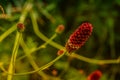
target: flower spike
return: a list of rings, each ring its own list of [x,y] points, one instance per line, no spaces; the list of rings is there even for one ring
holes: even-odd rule
[[[65,46],[66,50],[70,53],[74,51],[79,49],[80,47],[84,45],[84,44],[87,40],[91,34],[92,32],[92,28],[93,28],[91,23],[85,22],[86,23],[82,23],[78,28],[79,29],[76,29],[74,33],[71,34]]]

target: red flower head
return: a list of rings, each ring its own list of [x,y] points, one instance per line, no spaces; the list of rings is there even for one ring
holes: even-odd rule
[[[83,45],[84,45],[84,44],[91,34],[92,32],[92,24],[91,24],[87,22],[83,23],[78,27],[78,30],[77,28],[73,34],[72,33],[68,40],[65,46],[67,51],[70,53],[78,49]]]
[[[102,75],[101,71],[97,70],[93,72],[88,76],[87,80],[99,80],[100,79]]]

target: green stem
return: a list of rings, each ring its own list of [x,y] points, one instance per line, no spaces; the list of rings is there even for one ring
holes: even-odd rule
[[[110,64],[114,63],[117,64],[115,63],[120,63],[120,61],[118,60],[97,60],[84,57],[80,55],[78,55],[74,53],[75,54],[69,55],[66,56],[71,56],[77,58],[77,59],[85,61],[86,62],[99,64],[97,63],[101,64],[99,63],[103,64],[102,63],[106,64]],[[30,13],[33,25],[33,28],[36,35],[44,41],[47,42],[49,39],[40,32],[38,26],[36,19],[36,17],[34,11],[31,11],[31,15]],[[54,47],[58,49],[60,49],[64,48],[64,47],[52,41],[49,43],[49,44]],[[77,56],[76,57],[76,55],[77,55]],[[104,63],[104,61],[105,61],[105,62]],[[107,61],[107,62],[106,63],[106,61]]]
[[[74,53],[72,55],[68,55],[70,56],[77,59],[90,63],[102,65],[103,64],[116,64],[120,63],[120,58],[112,60],[98,60],[85,57]]]
[[[21,44],[21,45],[30,63],[35,70],[37,70],[39,67],[38,66],[33,59],[30,53],[30,51],[23,40],[23,39],[22,37]],[[38,74],[43,77],[43,79],[47,80],[48,78],[48,76],[44,73],[42,71],[38,71]]]
[[[42,45],[35,49],[30,52],[32,53],[39,50],[44,47],[52,41],[57,35],[57,33],[55,33],[49,40]]]
[[[31,49],[29,54],[30,54],[41,49],[51,42],[57,35],[56,32],[48,41],[41,45],[37,48]],[[24,55],[19,58],[16,60],[18,61],[26,57],[26,55]]]
[[[26,75],[34,73],[40,71],[47,69],[49,67],[54,64],[54,63],[65,55],[66,51],[64,53],[57,57],[53,60],[41,67],[33,71],[22,73],[17,73],[11,74],[7,72],[6,71],[2,66],[2,69],[3,71],[9,75]]]
[[[33,29],[36,35],[44,41],[47,42],[49,39],[40,32],[39,29],[37,22],[37,19],[34,11],[31,11],[30,13],[31,21],[32,19]],[[56,49],[60,49],[64,48],[64,47],[52,41],[48,44],[53,45],[51,46],[58,48]]]
[[[24,23],[24,22],[26,18],[27,14],[31,8],[33,6],[31,4],[27,2],[25,6],[24,10],[23,10],[19,20],[19,22]],[[16,24],[18,23],[15,24],[1,35],[0,36],[0,42],[1,42],[10,34],[14,31],[16,30]]]
[[[49,14],[47,10],[42,8],[40,5],[42,4],[37,3],[37,6],[40,12],[53,23],[55,23],[55,20],[51,14]]]
[[[0,42],[1,42],[11,33],[16,29],[16,24],[13,25],[13,26],[3,33],[0,37]]]
[[[18,32],[17,32],[15,41],[12,54],[11,60],[9,65],[8,72],[10,74],[14,74],[14,69],[15,71],[14,66],[15,68],[15,63],[16,59],[19,46],[19,42],[21,38],[22,34]],[[7,80],[12,80],[13,76],[12,75],[8,75]]]

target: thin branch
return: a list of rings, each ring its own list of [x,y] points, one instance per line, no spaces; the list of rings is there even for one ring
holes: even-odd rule
[[[2,70],[9,75],[18,75],[18,76],[22,75],[26,75],[31,74],[36,72],[41,71],[46,69],[52,65],[57,61],[64,56],[66,52],[64,52],[64,53],[60,55],[53,60],[39,68],[33,71],[21,73],[16,73],[12,74],[8,73],[2,66]]]
[[[19,46],[19,42],[21,38],[22,34],[22,33],[17,32],[16,35],[16,37],[14,45],[11,59],[8,70],[8,73],[13,74],[14,74],[14,69],[15,71],[14,67],[15,69],[15,63],[16,59]],[[12,75],[8,75],[7,80],[12,80],[13,76]]]

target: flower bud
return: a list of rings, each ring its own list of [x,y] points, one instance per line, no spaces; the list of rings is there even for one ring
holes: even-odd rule
[[[59,24],[55,32],[60,34],[61,33],[62,33],[65,28],[64,25],[61,24],[60,26]]]
[[[56,76],[58,73],[59,72],[55,69],[53,69],[52,72],[53,76]]]
[[[57,54],[58,56],[64,53],[64,50],[58,50]]]
[[[25,29],[25,27],[23,23],[18,23],[17,25],[17,29],[19,32],[23,32]]]

